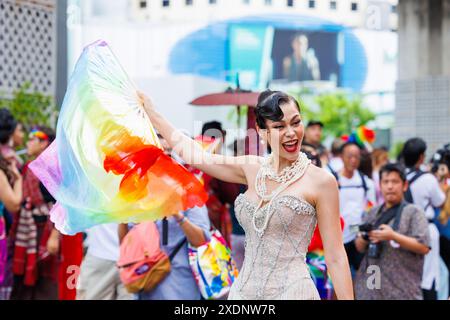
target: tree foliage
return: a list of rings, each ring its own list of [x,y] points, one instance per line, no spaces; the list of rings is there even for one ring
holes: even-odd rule
[[[0,108],[5,108],[9,109],[16,119],[24,125],[28,129],[29,129],[36,125],[43,125],[55,128],[55,126],[58,113],[53,98],[37,91],[31,90],[31,83],[24,83],[18,90],[14,91],[12,99],[8,99],[0,96]]]
[[[312,99],[308,99],[306,94],[304,99],[301,94],[295,95],[301,103],[302,113],[307,120],[320,120],[324,125],[323,131],[325,136],[339,137],[345,134],[349,134],[356,128],[362,125],[366,125],[370,121],[375,119],[375,114],[365,107],[360,96],[351,97],[339,92],[337,93],[325,93],[317,96]]]

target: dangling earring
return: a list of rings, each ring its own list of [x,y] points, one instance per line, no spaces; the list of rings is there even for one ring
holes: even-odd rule
[[[265,144],[265,141],[262,139],[260,139],[260,144],[263,145]]]

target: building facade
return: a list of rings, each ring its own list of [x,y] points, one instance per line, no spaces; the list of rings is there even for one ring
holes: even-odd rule
[[[167,21],[216,21],[245,16],[275,13],[284,14],[298,14],[327,20],[350,27],[363,28],[374,30],[395,30],[397,26],[397,0],[131,0],[130,18],[134,20],[158,22]]]
[[[398,30],[399,42],[398,75],[396,90],[395,126],[393,130],[393,141],[403,142],[409,138],[417,136],[424,138],[428,145],[428,155],[442,145],[450,142],[450,6],[450,0],[399,0],[399,26]]]
[[[20,1],[0,0],[0,91],[3,97],[10,97],[13,91],[17,89],[27,82],[31,83],[32,89],[54,97],[59,104],[65,90],[67,73],[66,69],[65,30],[65,1],[47,0],[26,0]]]
[[[199,95],[223,90],[236,84],[235,78],[239,77],[241,88],[261,91],[268,85],[274,88],[276,83],[282,85],[287,77],[282,74],[282,62],[291,49],[290,41],[295,35],[303,33],[307,35],[312,59],[317,57],[320,67],[320,81],[315,81],[314,87],[329,83],[359,93],[364,93],[369,106],[378,114],[385,114],[375,127],[385,129],[392,126],[392,111],[394,107],[394,92],[396,77],[396,57],[397,43],[395,29],[396,1],[335,1],[319,0],[315,1],[297,0],[290,2],[278,0],[267,1],[261,0],[240,1],[234,0],[195,0],[191,1],[179,0],[164,1],[156,0],[139,1],[133,0],[69,0],[69,45],[69,71],[74,64],[84,46],[100,38],[108,42],[131,77],[153,94],[155,100],[166,106],[163,111],[174,118],[177,126],[193,131],[190,119],[208,120],[202,116],[209,113],[212,119],[218,118],[217,109],[191,108],[188,102]],[[161,86],[165,79],[175,86]],[[184,95],[174,95],[173,91],[181,91]],[[184,117],[174,117],[172,111],[177,115],[184,113]],[[223,118],[227,118],[228,111],[224,110]]]

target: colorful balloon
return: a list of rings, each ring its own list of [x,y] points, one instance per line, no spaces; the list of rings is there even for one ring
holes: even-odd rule
[[[182,166],[164,153],[154,129],[143,109],[135,87],[105,41],[98,41],[86,47],[78,61],[71,77],[58,120],[56,139],[43,154],[30,164],[30,168],[42,182],[57,201],[51,213],[51,218],[58,230],[65,234],[75,234],[95,225],[112,222],[123,223],[156,220],[189,208],[205,205],[207,195],[199,181]]]

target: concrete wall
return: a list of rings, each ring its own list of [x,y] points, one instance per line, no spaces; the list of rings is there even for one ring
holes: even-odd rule
[[[412,79],[429,76],[439,76],[446,75],[450,76],[450,63],[449,59],[450,49],[450,0],[434,0],[430,1],[420,0],[400,0],[399,5],[399,27],[398,31],[399,39],[399,68],[399,80]]]
[[[399,36],[398,81],[396,87],[396,99],[395,126],[393,130],[393,142],[408,140],[406,139],[417,136],[424,138],[429,145],[428,156],[443,144],[450,142],[450,6],[450,0],[400,0],[398,8],[399,18],[398,32]]]

